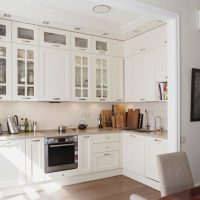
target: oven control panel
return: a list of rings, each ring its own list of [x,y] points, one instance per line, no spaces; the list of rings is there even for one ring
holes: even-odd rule
[[[59,137],[54,137],[46,138],[45,140],[45,144],[54,144],[65,143],[76,142],[78,141],[78,137],[76,134],[75,136],[71,136]]]

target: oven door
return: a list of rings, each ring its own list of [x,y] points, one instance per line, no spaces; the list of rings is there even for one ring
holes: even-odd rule
[[[74,142],[70,142],[71,143],[48,144],[46,144],[45,147],[45,171],[46,173],[51,172],[61,171],[63,170],[74,169],[78,167],[78,165],[76,157],[76,146]]]

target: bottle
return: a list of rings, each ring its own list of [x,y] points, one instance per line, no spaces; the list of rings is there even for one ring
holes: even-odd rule
[[[33,131],[33,125],[32,121],[29,121],[28,124],[28,131],[31,132]]]
[[[28,132],[29,130],[29,126],[28,119],[26,117],[24,123],[25,128],[25,132]]]
[[[25,132],[25,127],[24,118],[21,118],[20,121],[20,130],[21,132]]]
[[[33,124],[33,131],[35,135],[36,132],[37,124],[38,123],[34,121]]]
[[[100,112],[98,123],[98,128],[103,128],[102,123],[102,119],[101,114]]]

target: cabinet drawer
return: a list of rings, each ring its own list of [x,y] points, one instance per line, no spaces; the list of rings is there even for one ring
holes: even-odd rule
[[[119,134],[114,133],[112,134],[98,134],[93,136],[93,143],[97,143],[112,142],[117,142],[121,139],[120,138]]]
[[[99,153],[93,154],[93,161],[94,171],[96,172],[110,170],[114,169],[118,169],[119,167],[119,151],[115,151],[113,152]]]
[[[114,142],[110,143],[105,143],[93,144],[93,153],[96,153],[110,151],[115,151],[120,149],[120,143],[118,142]]]
[[[78,170],[76,169],[71,169],[73,170],[59,171],[60,172],[46,173],[45,176],[45,180],[51,180],[60,179],[72,176],[76,176],[78,174]]]
[[[146,140],[148,142],[154,142],[159,144],[163,144],[167,145],[167,139],[158,138],[154,137],[150,138],[152,137],[147,137]]]

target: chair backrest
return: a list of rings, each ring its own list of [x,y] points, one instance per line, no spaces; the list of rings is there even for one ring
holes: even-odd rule
[[[160,179],[161,192],[161,196],[164,196],[178,192],[194,187],[194,183],[191,172],[189,164],[186,153],[184,152],[177,152],[175,153],[161,154],[157,156],[158,170],[159,175]]]

